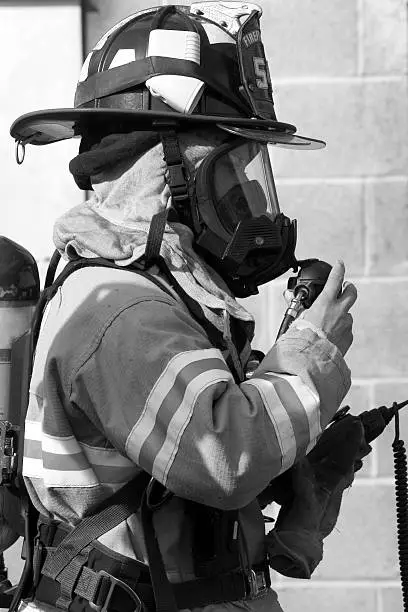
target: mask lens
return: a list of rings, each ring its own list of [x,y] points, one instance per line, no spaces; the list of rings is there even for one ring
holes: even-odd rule
[[[213,166],[212,179],[212,191],[214,195],[214,203],[221,221],[226,229],[233,232],[240,221],[269,213],[274,221],[280,211],[267,146],[253,141],[247,141],[232,148],[216,158]]]

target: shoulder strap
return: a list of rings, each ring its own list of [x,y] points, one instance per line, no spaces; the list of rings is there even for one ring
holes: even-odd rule
[[[46,305],[54,296],[59,288],[71,274],[80,269],[88,267],[99,267],[110,268],[137,273],[146,278],[168,294],[172,295],[164,283],[160,282],[156,276],[148,272],[135,262],[131,266],[125,267],[117,265],[114,261],[103,258],[79,258],[68,262],[54,281],[54,274],[60,258],[57,250],[53,256],[50,263],[46,278],[45,287],[41,294],[41,296],[35,312],[32,327],[33,331],[32,340],[33,343],[32,350],[33,355],[37,341],[43,315]]]
[[[201,325],[212,345],[222,351],[231,349],[220,330],[207,319],[199,303],[187,294],[181,286],[176,281],[170,271],[164,259],[160,257],[155,260],[157,266],[168,283],[179,296],[188,309],[193,318]],[[239,353],[243,348],[247,338],[239,320],[232,319],[231,331],[232,335],[231,342]],[[241,373],[241,368],[235,363],[230,350],[230,355],[227,359],[227,364],[234,376],[235,381],[238,383],[242,382]]]
[[[117,265],[114,261],[102,258],[79,258],[69,262],[54,281],[50,278],[51,284],[45,288],[42,296],[44,303],[38,311],[41,317],[46,304],[54,296],[58,289],[72,273],[79,269],[87,267],[104,267],[133,272],[139,274],[147,279],[169,295],[173,296],[166,284],[159,279],[158,276],[151,273],[146,270],[143,265],[137,262],[133,262],[130,266],[124,267]],[[191,298],[177,282],[171,273],[165,261],[162,257],[156,257],[150,262],[156,265],[170,287],[171,287],[188,309],[193,318],[202,326],[210,341],[213,345],[223,350],[225,349],[223,337],[221,333],[205,316],[198,302]],[[39,329],[39,324],[36,330],[35,341],[37,340]]]
[[[72,273],[79,269],[82,269],[88,267],[98,267],[111,268],[124,271],[128,271],[136,273],[146,278],[171,296],[171,293],[168,289],[165,284],[161,282],[156,276],[146,270],[142,265],[137,262],[133,262],[130,266],[120,266],[113,261],[103,258],[78,258],[67,263],[63,270],[55,280],[52,280],[52,284],[46,287],[44,291],[47,292],[47,302],[54,296],[58,289]]]

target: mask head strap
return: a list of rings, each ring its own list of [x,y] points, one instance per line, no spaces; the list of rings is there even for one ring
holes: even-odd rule
[[[157,122],[156,126],[159,133],[163,148],[163,156],[167,167],[166,176],[166,181],[169,187],[171,195],[171,203],[172,207],[183,220],[189,207],[188,178],[187,172],[181,155],[179,143],[176,131],[176,124],[173,124]],[[154,215],[151,222],[146,246],[145,257],[145,263],[146,267],[150,266],[160,255],[160,249],[169,211],[167,207],[166,209]]]

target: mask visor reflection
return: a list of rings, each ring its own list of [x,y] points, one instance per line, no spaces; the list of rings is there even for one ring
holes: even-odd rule
[[[280,212],[267,146],[253,141],[247,141],[227,151],[216,160],[213,169],[213,191],[218,214],[225,227],[230,231],[234,231],[239,222],[246,219],[255,218],[268,212],[273,221]]]

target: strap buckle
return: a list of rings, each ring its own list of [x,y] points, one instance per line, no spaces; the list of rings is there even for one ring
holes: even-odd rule
[[[173,200],[178,202],[186,200],[188,197],[188,182],[187,173],[183,163],[181,162],[179,163],[167,164],[166,180],[167,180]]]
[[[250,569],[247,573],[247,579],[249,588],[249,592],[246,599],[252,599],[264,594],[267,590],[269,586],[265,576],[265,570],[258,570]]]
[[[115,588],[119,588],[126,592],[129,597],[133,600],[135,606],[132,612],[143,612],[144,608],[140,599],[132,588],[120,579],[116,578],[104,570],[100,570],[98,573],[98,581],[93,600],[89,602],[90,607],[97,612],[109,612],[109,607]],[[102,598],[104,602],[100,602]]]

